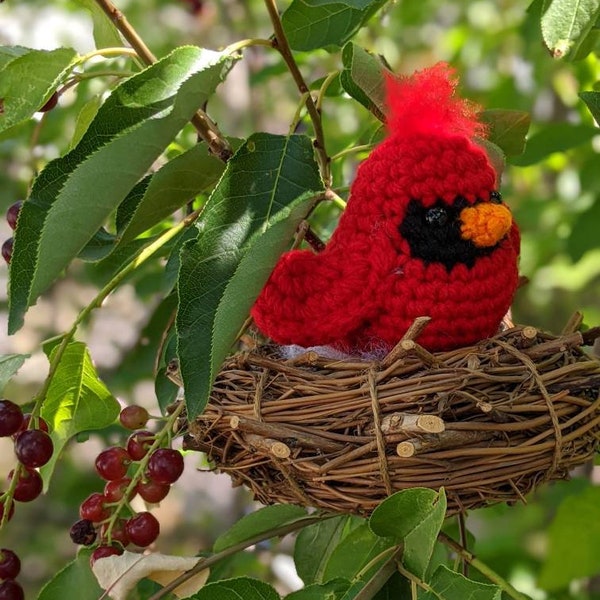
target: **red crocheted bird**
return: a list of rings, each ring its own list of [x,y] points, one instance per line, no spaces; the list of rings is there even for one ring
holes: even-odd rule
[[[295,344],[306,347],[326,345],[350,354],[381,353],[393,348],[417,316],[428,316],[432,319],[417,341],[431,351],[442,351],[468,345],[495,334],[512,301],[518,279],[519,231],[498,191],[497,175],[484,150],[472,140],[485,134],[483,125],[476,120],[477,107],[454,95],[457,82],[453,70],[443,62],[407,78],[387,78],[388,135],[359,166],[345,212],[325,249],[317,254],[309,250],[294,250],[283,254],[251,311],[258,328],[278,344]]]

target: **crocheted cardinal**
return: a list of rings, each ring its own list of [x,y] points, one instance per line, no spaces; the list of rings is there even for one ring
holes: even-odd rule
[[[259,329],[278,344],[295,344],[306,347],[326,345],[350,354],[381,353],[394,347],[417,316],[428,316],[432,319],[417,341],[429,350],[440,351],[468,345],[495,334],[512,301],[518,279],[519,231],[498,191],[497,175],[484,150],[472,140],[485,134],[483,125],[476,120],[477,107],[454,95],[457,82],[452,69],[444,62],[405,78],[387,77],[388,135],[359,166],[346,209],[325,249],[317,254],[309,250],[293,250],[282,255],[251,312]]]

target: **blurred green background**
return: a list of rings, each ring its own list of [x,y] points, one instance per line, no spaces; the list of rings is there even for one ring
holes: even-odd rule
[[[554,60],[543,45],[539,21],[542,2],[521,0],[473,1],[400,0],[387,5],[353,41],[385,58],[395,71],[408,73],[443,59],[455,66],[461,78],[463,94],[487,108],[519,109],[531,113],[532,123],[525,155],[511,159],[503,175],[502,191],[522,230],[521,272],[530,282],[518,292],[513,319],[558,333],[574,310],[583,311],[587,325],[600,325],[600,169],[598,159],[600,140],[592,118],[577,93],[595,89],[600,71],[595,53],[575,62]],[[597,474],[591,468],[571,482],[556,484],[537,493],[528,506],[500,507],[474,512],[468,523],[477,540],[477,555],[535,598],[600,598],[595,580],[574,583],[569,590],[549,596],[534,585],[548,554],[547,530],[561,499],[584,492]],[[33,593],[74,555],[67,533],[82,499],[100,485],[90,466],[100,446],[120,440],[121,432],[116,429],[80,447],[62,462],[47,498],[23,507],[3,536],[2,545],[18,548],[24,560],[23,580]],[[158,264],[143,269],[129,285],[123,287],[87,325],[84,336],[104,380],[123,401],[154,407],[152,372],[154,357],[143,329],[158,301]],[[261,0],[132,0],[117,3],[158,57],[185,43],[216,49],[245,38],[268,37],[272,29]],[[278,54],[261,48],[248,49],[207,109],[227,136],[245,137],[255,131],[286,132],[298,105],[298,94]],[[209,546],[215,536],[251,507],[244,490],[231,490],[227,478],[196,472],[198,457],[188,456],[186,474],[173,499],[161,506],[160,519],[167,524],[158,544],[163,552],[192,554]],[[26,196],[33,175],[49,160],[68,150],[78,111],[105,84],[93,79],[61,97],[60,107],[0,138],[0,211]],[[93,297],[98,275],[80,263],[69,269],[69,278],[57,283],[28,315],[25,329],[12,338],[0,335],[0,353],[35,352],[5,394],[18,402],[27,402],[45,375],[46,361],[38,349],[40,341],[69,327],[77,311]],[[82,2],[6,1],[0,5],[0,45],[23,45],[36,48],[71,46],[81,53],[93,50],[91,22]],[[379,125],[364,108],[348,97],[331,95],[323,104],[323,120],[329,155],[370,140]],[[290,545],[283,544],[275,564],[267,547],[230,561],[231,572],[276,580],[283,591],[296,585],[286,554]],[[316,81],[341,66],[340,52],[321,50],[295,55],[307,81]],[[334,183],[344,196],[360,154],[353,159],[334,163]],[[335,225],[336,208],[322,205],[315,218],[315,228],[325,238]],[[6,332],[6,269],[0,265],[0,324]],[[0,473],[8,472],[12,458],[9,445],[0,447]],[[5,222],[1,222],[0,239],[11,235]]]

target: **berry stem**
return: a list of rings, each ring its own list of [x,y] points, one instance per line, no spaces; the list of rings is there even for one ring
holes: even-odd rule
[[[80,65],[97,56],[107,57],[116,56],[128,56],[134,58],[138,58],[138,54],[135,49],[127,47],[110,47],[108,48],[98,49],[81,56],[77,61],[76,66]]]
[[[127,277],[162,247],[183,230],[193,224],[200,214],[202,210],[196,210],[139,252],[135,258],[129,263],[110,281],[104,286],[90,304],[80,311],[70,330],[65,334],[53,357],[47,377],[41,389],[34,399],[34,406],[31,412],[32,416],[29,426],[39,414],[42,405],[66,348],[73,338],[79,326],[91,313],[94,309],[100,307],[104,301],[117,286]]]
[[[129,499],[139,481],[143,479],[149,461],[153,451],[160,447],[166,437],[170,436],[174,426],[185,407],[185,402],[180,402],[169,416],[161,430],[155,434],[155,439],[143,458],[139,462],[134,474],[131,476],[131,481],[125,490],[120,501],[114,505],[115,507],[108,522],[106,530],[110,542],[112,530],[120,515],[124,508],[130,508]]]
[[[322,104],[327,90],[331,84],[340,73],[341,72],[336,70],[328,74],[320,87],[316,102],[316,107],[320,113],[322,108]]]
[[[348,155],[355,154],[363,152],[370,152],[373,148],[375,144],[363,144],[365,145],[360,145],[347,148],[339,152],[331,157],[332,162],[337,160]]]
[[[265,47],[274,48],[273,41],[271,40],[259,38],[249,38],[234,43],[224,48],[223,52],[232,55],[246,48],[256,46],[261,46]]]
[[[128,78],[136,74],[132,71],[106,70],[101,71],[94,71],[79,73],[74,74],[73,78],[76,84],[84,80],[95,78],[105,77]]]
[[[109,0],[95,0],[97,4],[103,11],[135,51],[139,57],[148,67],[157,61],[156,57],[131,25],[123,13]],[[233,151],[229,143],[221,133],[216,125],[203,110],[199,109],[193,117],[191,121],[200,136],[208,145],[212,153],[225,162],[233,155]]]

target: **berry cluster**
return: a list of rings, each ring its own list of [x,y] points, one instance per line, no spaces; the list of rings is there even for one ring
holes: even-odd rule
[[[91,565],[100,558],[120,554],[130,544],[140,547],[147,547],[155,541],[160,531],[160,525],[156,518],[148,511],[137,513],[128,504],[137,494],[147,503],[158,503],[166,497],[172,484],[181,476],[184,468],[183,456],[177,450],[158,446],[160,436],[142,428],[146,426],[149,418],[148,412],[140,406],[128,406],[120,412],[120,423],[134,432],[129,435],[125,446],[112,446],[100,452],[95,461],[96,471],[106,482],[102,493],[96,492],[87,497],[80,506],[80,519],[71,528],[71,538],[76,544],[93,545],[99,539],[99,544],[90,557]],[[128,513],[127,519],[122,516],[124,510]]]
[[[20,213],[23,202],[19,201],[9,207],[6,213],[6,221],[12,230],[16,229],[18,217]],[[13,250],[13,238],[11,237],[4,241],[1,251],[3,257],[7,264],[10,264]]]
[[[43,486],[42,479],[37,469],[49,461],[53,452],[53,443],[48,433],[48,425],[43,418],[23,413],[21,408],[10,400],[2,399],[0,403],[0,437],[12,437],[14,441],[14,449],[18,461],[17,466],[8,474],[8,490],[0,495],[0,522],[3,524],[12,518],[15,508],[15,502],[30,502],[41,494]],[[12,550],[2,548],[0,552],[0,600],[19,600],[24,598],[23,589],[15,580],[20,571],[20,560]]]

